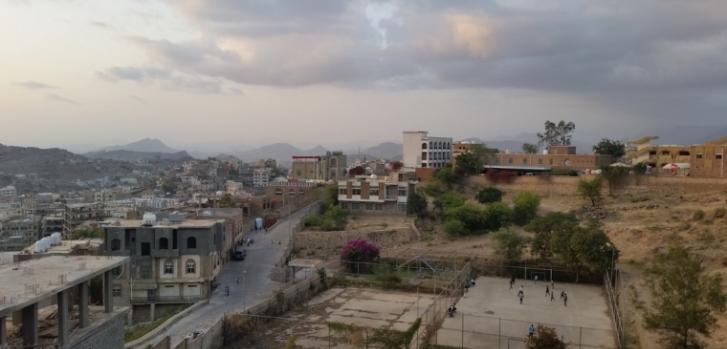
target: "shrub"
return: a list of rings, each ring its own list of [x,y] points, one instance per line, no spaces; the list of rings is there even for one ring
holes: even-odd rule
[[[377,281],[381,282],[382,286],[386,288],[392,288],[400,284],[402,280],[396,272],[394,268],[395,267],[388,263],[378,263],[374,268],[374,277]]]
[[[461,221],[452,219],[445,222],[443,226],[445,232],[452,236],[456,236],[467,235],[470,233]]]
[[[715,208],[714,216],[715,220],[717,218],[721,218],[725,217],[726,213],[727,213],[725,209],[726,208],[720,207],[716,209]]]
[[[449,208],[462,206],[466,200],[463,196],[455,192],[447,192],[434,200],[434,206],[439,209],[442,210]]]
[[[492,203],[494,204],[487,205],[484,210],[481,223],[481,228],[487,231],[495,231],[505,226],[510,222],[512,215],[512,210],[508,206],[503,203]]]
[[[407,214],[422,217],[426,214],[427,210],[427,202],[426,198],[422,195],[416,192],[412,191],[409,195],[407,205]]]
[[[444,167],[437,170],[434,175],[434,178],[443,184],[450,187],[455,184],[460,180],[460,177],[455,171],[452,167]]]
[[[525,239],[518,233],[510,229],[503,229],[493,233],[493,238],[496,243],[496,249],[499,255],[506,261],[515,261],[521,257],[523,248],[525,247]]]
[[[515,197],[513,201],[514,204],[513,209],[512,219],[515,224],[522,226],[527,224],[536,217],[538,208],[542,199],[536,194],[529,192],[522,192]]]
[[[565,343],[561,340],[555,330],[555,329],[540,325],[539,325],[536,333],[532,340],[531,347],[529,348],[536,349],[565,349],[566,347]]]
[[[373,263],[378,259],[380,251],[378,247],[372,243],[365,240],[350,240],[343,246],[341,253],[341,260],[349,263],[346,263],[349,270],[353,272],[357,272],[361,271],[366,272],[369,268],[363,268],[356,263]]]
[[[498,202],[502,200],[503,195],[502,191],[494,187],[487,187],[480,190],[477,194],[477,200],[481,203],[489,203]]]
[[[433,197],[437,197],[445,193],[447,190],[442,182],[436,179],[435,179],[431,181],[422,189],[428,195]]]
[[[593,207],[597,206],[600,201],[602,197],[601,193],[602,181],[602,177],[598,176],[590,180],[582,179],[579,183],[577,189],[578,194],[585,199],[590,200]]]
[[[703,210],[699,209],[693,213],[692,219],[695,221],[699,221],[705,218],[705,213]]]

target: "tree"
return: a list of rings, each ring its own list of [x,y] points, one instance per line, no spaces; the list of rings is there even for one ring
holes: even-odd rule
[[[235,204],[232,195],[228,193],[227,193],[223,195],[223,196],[218,202],[218,207],[223,208],[230,208],[235,206]]]
[[[501,201],[503,195],[502,191],[494,187],[490,186],[491,187],[486,187],[480,190],[477,194],[477,200],[481,203],[485,204],[486,203],[490,203],[497,202]]]
[[[369,270],[367,263],[372,263],[377,261],[380,253],[378,247],[371,242],[364,240],[350,240],[343,247],[341,251],[341,260],[347,264],[349,270],[353,272],[365,271]],[[361,263],[364,263],[362,267]]]
[[[533,232],[535,236],[532,242],[531,248],[533,252],[539,255],[542,259],[546,260],[552,256],[552,252],[551,241],[553,232],[566,229],[572,229],[579,224],[577,217],[573,213],[552,212],[542,217],[538,217],[531,221],[525,228],[526,231]]]
[[[541,325],[538,325],[537,331],[532,340],[528,348],[531,349],[565,349],[566,347],[565,343],[559,338],[557,332],[552,328]]]
[[[552,253],[568,266],[576,275],[576,282],[578,282],[581,274],[585,271],[590,271],[596,273],[605,272],[611,264],[618,256],[618,252],[598,224],[594,222],[590,222],[584,226],[578,224],[574,225],[567,223],[567,225],[560,227],[552,232],[550,242],[550,246]]]
[[[338,205],[338,186],[336,185],[329,185],[325,187],[324,186],[322,193],[323,201],[325,206],[334,206]]]
[[[444,167],[437,170],[434,175],[434,179],[438,180],[440,182],[448,187],[452,186],[458,182],[460,178],[457,174],[452,167],[448,166],[449,167]]]
[[[537,134],[539,140],[539,144],[544,146],[557,145],[571,145],[572,132],[575,130],[575,124],[572,122],[559,121],[557,124],[548,120],[544,125],[544,132]]]
[[[522,251],[525,246],[526,241],[521,235],[511,229],[506,228],[498,231],[493,234],[493,238],[496,243],[495,247],[498,254],[502,257],[504,261],[516,261],[521,257]]]
[[[512,211],[506,204],[499,202],[497,203],[493,203],[485,206],[478,229],[485,232],[498,230],[507,225],[511,221]]]
[[[619,159],[625,155],[625,144],[621,141],[604,138],[599,141],[599,143],[593,146],[593,151],[598,154],[605,155],[610,155],[615,159]]]
[[[467,175],[478,174],[482,172],[484,163],[482,158],[479,155],[472,151],[471,151],[460,154],[456,159],[456,172],[461,175]]]
[[[524,143],[522,146],[522,148],[523,152],[531,154],[533,154],[537,153],[538,149],[538,147],[534,144],[528,143]]]
[[[690,253],[686,248],[676,245],[669,248],[666,253],[657,255],[654,261],[647,269],[647,281],[653,297],[650,308],[645,311],[644,316],[646,327],[650,329],[659,331],[664,336],[663,340],[670,348],[697,348],[702,346],[696,335],[709,336],[716,324],[715,314],[724,312],[727,298],[722,288],[722,278],[720,274],[704,275],[704,268],[702,259]]]
[[[161,187],[161,188],[164,193],[168,193],[175,194],[178,188],[177,185],[176,181],[174,177],[166,177],[162,180]]]
[[[610,166],[606,167],[602,168],[601,177],[605,178],[608,184],[609,194],[612,195],[615,188],[624,186],[625,180],[628,176],[631,169],[630,167]]]
[[[537,194],[529,192],[520,192],[513,200],[513,206],[512,221],[516,224],[522,226],[527,224],[536,217],[541,200],[541,199]]]
[[[455,192],[447,192],[434,199],[434,207],[439,210],[442,211],[448,208],[461,206],[465,203],[466,199],[461,195]]]
[[[427,206],[428,206],[426,198],[418,192],[412,191],[409,195],[407,203],[407,214],[412,215],[416,215],[420,217],[424,216],[427,211]]]
[[[602,198],[601,192],[602,184],[602,177],[598,176],[590,180],[582,179],[579,183],[577,189],[578,194],[583,198],[589,200],[592,204],[593,207],[596,207]]]

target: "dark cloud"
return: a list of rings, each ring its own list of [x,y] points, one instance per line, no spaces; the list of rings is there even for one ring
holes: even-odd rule
[[[240,90],[234,86],[230,86],[220,79],[214,78],[210,78],[176,72],[171,70],[153,67],[140,67],[130,66],[128,67],[113,67],[97,73],[97,77],[108,82],[129,81],[133,81],[142,84],[155,84],[169,91],[185,92],[207,94],[241,94]]]
[[[24,81],[22,82],[14,82],[13,85],[24,88],[34,90],[55,89],[59,87],[36,81]]]

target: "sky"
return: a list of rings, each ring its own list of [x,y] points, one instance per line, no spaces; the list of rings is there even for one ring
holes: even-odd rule
[[[329,144],[373,144],[384,141],[400,141],[402,130],[428,130],[435,135],[459,138],[505,139],[516,134],[539,132],[546,120],[568,120],[576,122],[575,138],[628,137],[659,127],[678,127],[686,125],[727,126],[727,2],[723,0],[495,0],[465,1],[415,0],[397,1],[289,0],[0,0],[0,143],[80,149],[125,143],[151,136],[177,147],[256,146],[282,141],[300,145]]]

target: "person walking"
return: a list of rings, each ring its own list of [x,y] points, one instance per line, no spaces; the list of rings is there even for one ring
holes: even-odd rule
[[[518,292],[518,297],[520,301],[520,304],[523,304],[524,295],[524,291],[522,287],[523,286],[521,286]]]
[[[550,301],[552,302],[554,300],[554,296],[555,290],[553,289],[550,294]]]
[[[510,289],[512,289],[514,285],[515,281],[515,276],[511,276],[510,283]]]
[[[548,285],[546,285],[546,292],[545,290],[546,299],[549,295],[550,297],[550,289]]]
[[[562,294],[563,302],[564,302],[564,306],[567,307],[567,303],[568,297],[567,292],[564,290]]]
[[[531,341],[533,336],[534,336],[535,330],[535,326],[531,323],[528,328],[528,339],[529,343]]]

